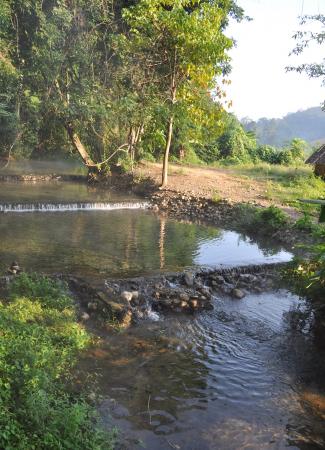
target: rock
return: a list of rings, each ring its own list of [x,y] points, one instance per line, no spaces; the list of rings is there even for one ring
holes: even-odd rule
[[[241,299],[245,297],[245,293],[241,290],[237,288],[233,289],[231,293],[233,297],[237,299]]]
[[[90,319],[90,315],[86,312],[85,312],[81,315],[81,319],[84,321],[86,321]]]
[[[131,292],[132,296],[132,300],[135,301],[137,301],[139,298],[139,291],[135,291],[137,290]]]
[[[124,312],[120,318],[120,325],[124,328],[126,328],[130,326],[132,321],[132,312],[130,311],[124,311]]]
[[[244,282],[247,283],[255,283],[257,281],[257,277],[255,275],[249,274],[240,274],[239,279],[239,280]]]
[[[216,284],[220,285],[225,283],[225,280],[223,276],[219,275],[212,275],[212,279]],[[214,283],[213,285],[215,285]]]
[[[226,282],[222,285],[220,285],[220,290],[225,294],[230,294],[234,289],[234,285],[229,283],[226,283]]]
[[[181,301],[188,302],[190,298],[188,294],[186,292],[182,292],[179,297]]]
[[[18,263],[14,261],[14,263],[13,261],[10,267],[7,271],[8,274],[10,274],[14,275],[20,273],[22,271]]]
[[[191,299],[189,303],[189,305],[192,307],[190,308],[196,309],[198,306],[198,301],[194,299]]]
[[[186,285],[190,287],[193,286],[195,277],[193,273],[191,272],[185,272],[184,277],[184,281]]]
[[[208,298],[212,297],[211,296],[211,293],[209,288],[206,287],[201,290],[202,295]]]
[[[121,299],[127,301],[127,302],[131,302],[131,301],[133,297],[133,293],[128,291],[123,291],[121,294]]]
[[[123,316],[125,309],[122,305],[112,300],[106,300],[106,303],[109,314],[114,317],[118,319]]]
[[[98,304],[95,302],[89,302],[87,305],[88,310],[92,311],[96,311],[98,308]]]
[[[260,286],[256,286],[253,288],[254,292],[258,293],[262,293],[263,292],[263,288],[259,287]]]

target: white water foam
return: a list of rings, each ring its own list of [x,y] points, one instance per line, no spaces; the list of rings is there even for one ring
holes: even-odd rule
[[[56,212],[79,211],[104,211],[128,209],[144,209],[148,208],[149,204],[148,202],[122,202],[118,203],[100,202],[95,203],[85,202],[80,202],[76,203],[46,203],[12,204],[8,203],[4,204],[0,204],[0,212],[7,213],[39,212]]]

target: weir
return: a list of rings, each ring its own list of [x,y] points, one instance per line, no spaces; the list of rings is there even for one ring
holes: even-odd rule
[[[41,212],[46,212],[91,211],[100,211],[140,209],[148,209],[149,203],[145,202],[119,202],[115,203],[109,202],[86,202],[64,203],[49,203],[6,203],[0,204],[0,212],[5,213]]]

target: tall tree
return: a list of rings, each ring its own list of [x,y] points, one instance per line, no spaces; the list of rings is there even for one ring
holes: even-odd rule
[[[227,51],[233,46],[233,41],[223,33],[228,21],[229,14],[243,14],[234,9],[234,2],[228,1],[211,1],[167,0],[163,2],[159,0],[140,0],[136,5],[124,10],[124,18],[130,29],[130,45],[135,54],[141,53],[144,61],[143,68],[148,74],[156,88],[156,94],[159,98],[167,117],[163,163],[162,182],[163,187],[167,185],[168,175],[168,163],[175,122],[179,110],[192,107],[193,103],[216,88],[217,77],[229,71],[229,58]]]

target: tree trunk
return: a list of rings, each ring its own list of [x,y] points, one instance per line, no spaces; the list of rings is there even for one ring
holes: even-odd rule
[[[81,157],[83,161],[86,166],[93,169],[96,165],[93,161],[85,148],[81,142],[78,135],[76,133],[71,123],[70,122],[65,125],[66,130],[73,146],[77,151]]]
[[[166,144],[164,154],[163,166],[162,177],[162,182],[161,187],[165,187],[167,185],[168,181],[168,165],[169,155],[171,144],[173,129],[174,117],[172,114],[169,120],[168,131]]]
[[[171,103],[170,117],[169,119],[167,137],[164,155],[163,163],[162,178],[162,182],[161,186],[162,188],[166,186],[168,182],[168,167],[169,155],[171,144],[173,132],[174,118],[174,106],[176,102],[177,85],[176,76],[177,68],[176,70],[177,60],[177,49],[175,46],[172,66],[172,70],[170,87],[171,99],[170,97]]]

